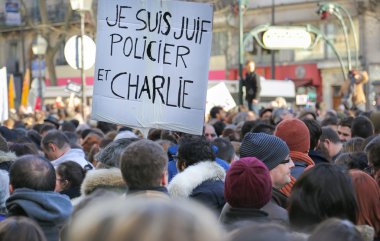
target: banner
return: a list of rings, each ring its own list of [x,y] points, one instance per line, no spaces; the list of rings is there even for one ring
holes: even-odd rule
[[[98,11],[97,47],[94,80],[94,87],[92,117],[97,120],[120,124],[145,130],[149,128],[158,128],[185,132],[192,134],[201,134],[203,127],[207,88],[209,60],[211,51],[213,11],[211,4],[158,0],[125,1],[119,0],[99,0]]]
[[[7,72],[5,67],[4,67],[0,69],[0,122],[2,122],[8,119],[8,98],[7,89],[8,91],[7,84]]]
[[[205,114],[208,115],[212,107],[217,106],[222,106],[225,111],[229,111],[230,110],[236,106],[236,104],[225,83],[223,82],[222,82],[208,89],[207,96],[206,110]]]
[[[15,102],[14,100],[16,96],[15,88],[14,83],[14,78],[12,73],[10,76],[8,90],[8,105],[10,110],[15,110]]]
[[[20,4],[19,0],[6,0],[5,5],[5,21],[6,25],[21,25],[21,21]]]
[[[26,109],[28,106],[28,98],[30,86],[30,72],[29,67],[26,71],[23,82],[22,90],[21,101],[21,106],[25,107]]]

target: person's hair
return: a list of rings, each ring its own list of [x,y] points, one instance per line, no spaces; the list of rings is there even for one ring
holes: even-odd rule
[[[32,143],[12,143],[9,145],[9,149],[10,151],[15,153],[17,157],[30,154],[33,155],[37,155],[39,154],[38,150],[34,144]]]
[[[347,127],[351,129],[352,123],[354,119],[353,117],[349,116],[350,117],[346,117],[340,120],[338,124],[339,125],[345,127]]]
[[[31,141],[35,146],[38,149],[40,149],[41,143],[41,139],[42,139],[39,133],[36,131],[32,129],[33,130],[28,130],[27,134],[27,138],[31,140]]]
[[[323,127],[331,125],[338,125],[339,121],[338,117],[336,116],[329,116],[331,117],[327,117],[321,121],[321,127]]]
[[[256,133],[264,133],[269,135],[273,135],[274,131],[275,131],[275,127],[272,125],[264,123],[259,122],[258,124],[254,126],[251,130],[251,132]]]
[[[91,241],[98,240],[117,241],[126,240],[141,241],[145,240],[154,241],[219,241],[223,239],[224,233],[214,214],[209,210],[197,203],[192,202],[189,200],[174,201],[160,197],[154,197],[136,196],[125,200],[117,199],[99,202],[84,209],[75,216],[68,229],[68,240],[73,241]]]
[[[336,158],[335,163],[335,164],[340,165],[342,165],[348,169],[356,169],[363,170],[368,167],[368,163],[367,156],[365,152],[352,152],[348,153],[342,153]]]
[[[352,137],[359,137],[366,138],[373,135],[374,133],[374,127],[370,119],[364,116],[359,116],[355,118],[352,123],[351,128]]]
[[[78,135],[74,132],[65,131],[64,134],[67,138],[69,141],[70,147],[73,148],[81,148],[81,147],[78,143],[79,138]]]
[[[364,241],[360,232],[356,228],[354,224],[347,220],[343,220],[336,218],[331,218],[324,221],[318,225],[312,233],[308,240],[309,241],[322,241],[320,240],[327,241]]]
[[[216,122],[212,125],[214,128],[217,135],[217,136],[221,136],[223,131],[226,126],[226,124],[222,121],[218,121]]]
[[[115,141],[113,141],[109,144],[97,154],[96,154],[94,158],[98,162],[97,167],[98,168],[106,168],[119,167],[120,165],[120,158],[128,145],[140,139],[136,138],[122,138]]]
[[[350,170],[350,175],[352,178],[357,200],[358,207],[357,220],[357,225],[367,225],[372,226],[375,230],[375,237],[380,238],[380,207],[379,203],[380,197],[380,190],[375,180],[370,176],[363,171],[355,170]]]
[[[233,146],[230,141],[224,138],[216,138],[216,139],[212,141],[212,144],[216,146],[218,149],[216,156],[217,157],[230,163],[233,159],[235,155],[235,151]]]
[[[154,141],[159,140],[161,138],[161,134],[163,130],[161,129],[157,129],[153,128],[149,130],[148,134],[147,139]]]
[[[225,128],[222,133],[222,137],[224,138],[228,138],[231,141],[239,141],[239,136],[235,129],[231,128]]]
[[[48,144],[54,144],[60,149],[70,145],[69,139],[67,137],[62,131],[55,130],[53,131],[49,131],[46,135],[42,140],[42,144],[44,147],[45,148],[49,148]]]
[[[309,131],[310,137],[310,150],[314,150],[316,148],[321,135],[322,135],[322,130],[321,126],[318,121],[310,119],[303,120]]]
[[[116,124],[100,121],[98,121],[97,124],[97,128],[101,130],[104,134],[106,134],[111,131],[116,131],[117,129],[117,125],[114,125]]]
[[[75,132],[76,130],[76,128],[74,124],[70,121],[64,121],[61,126],[60,129],[61,127],[61,131],[66,132],[66,131],[69,132]]]
[[[27,188],[40,191],[54,191],[55,188],[56,178],[55,170],[52,164],[47,160],[42,157],[34,155],[25,155],[15,160],[15,161],[11,167],[9,173],[10,179],[10,183],[14,189],[21,188]]]
[[[47,241],[47,240],[42,230],[39,225],[35,223],[32,219],[26,217],[18,216],[10,217],[0,222],[0,240],[13,241],[27,240],[30,241]]]
[[[160,145],[150,140],[143,139],[132,143],[125,149],[121,156],[120,163],[120,167],[122,174],[123,178],[127,184],[128,188],[139,189],[143,189],[149,187],[155,187],[160,186],[161,182],[161,178],[163,174],[167,168],[168,156]]]
[[[324,163],[315,166],[312,168],[304,172],[297,180],[293,187],[289,201],[289,208],[288,208],[290,224],[297,230],[311,231],[317,224],[330,217],[336,217],[349,220],[354,223],[356,222],[357,206],[353,185],[350,177],[343,167],[331,164]]]
[[[258,124],[262,122],[260,120],[256,120],[254,121],[245,121],[242,126],[241,129],[241,134],[240,136],[241,140],[243,139],[246,133],[251,132],[251,130]]]
[[[67,189],[71,187],[80,187],[83,181],[85,176],[85,172],[82,167],[82,166],[77,163],[73,161],[67,161],[62,163],[57,167],[56,172],[60,177],[62,180],[66,180],[69,184],[64,188]]]
[[[377,136],[366,145],[365,149],[364,149],[367,154],[368,162],[373,165],[376,169],[380,169],[380,136]]]
[[[343,143],[342,152],[360,152],[364,150],[364,146],[363,145],[365,141],[366,140],[360,137],[354,137],[347,141],[348,142]]]
[[[224,109],[220,106],[215,106],[211,108],[210,113],[210,117],[212,118],[216,118],[217,114]]]
[[[336,144],[341,142],[339,136],[336,131],[331,128],[332,127],[322,127],[322,133],[319,139],[322,141],[326,140],[326,139],[331,141],[331,142]]]
[[[7,171],[3,170],[0,169],[0,209],[5,209],[5,203],[7,199],[9,196],[9,175]]]
[[[44,134],[42,133],[53,131],[58,129],[53,125],[51,124],[44,124],[42,128],[40,130],[39,134]]]
[[[178,158],[184,162],[188,166],[189,166],[202,161],[215,161],[215,153],[212,148],[211,143],[203,136],[186,136],[181,138],[179,142],[178,153]]]
[[[230,233],[227,239],[229,241],[264,241],[271,240],[293,241],[291,234],[285,227],[279,224],[275,223],[255,223],[251,222],[249,223],[240,223],[241,227],[236,229]]]

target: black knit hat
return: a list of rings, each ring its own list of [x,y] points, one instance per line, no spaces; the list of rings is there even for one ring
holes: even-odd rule
[[[241,144],[240,151],[240,158],[247,157],[255,157],[264,162],[270,171],[271,170],[280,164],[289,154],[289,149],[285,142],[279,138],[275,136],[262,133],[247,133],[244,138]]]

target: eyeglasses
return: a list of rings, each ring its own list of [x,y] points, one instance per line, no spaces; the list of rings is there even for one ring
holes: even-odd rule
[[[290,159],[286,159],[280,162],[279,164],[286,164],[290,163],[291,159],[289,158]]]

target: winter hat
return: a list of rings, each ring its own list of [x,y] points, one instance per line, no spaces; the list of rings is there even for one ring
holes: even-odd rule
[[[240,208],[252,208],[259,209],[269,202],[272,196],[272,184],[268,168],[264,164],[263,162],[254,157],[245,157],[233,163],[227,172],[225,182],[225,189],[224,193],[226,201],[233,207]]]
[[[262,161],[267,166],[269,170],[271,170],[280,164],[289,154],[289,149],[285,142],[279,138],[275,136],[262,133],[247,133],[244,138],[241,144],[240,151],[240,158],[249,157],[255,157]]]
[[[310,148],[310,135],[309,130],[304,122],[298,119],[294,118],[292,119],[283,120],[283,121],[279,123],[275,130],[274,135],[280,138],[285,141],[291,151],[296,151],[304,153],[308,152]]]
[[[0,134],[0,151],[7,152],[9,152],[9,150],[7,142]]]

